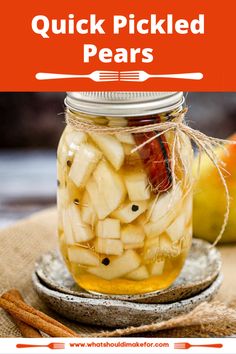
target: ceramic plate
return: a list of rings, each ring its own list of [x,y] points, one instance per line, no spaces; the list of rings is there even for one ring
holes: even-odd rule
[[[141,295],[104,295],[90,294],[75,284],[58,252],[54,251],[43,255],[36,264],[35,271],[42,284],[44,284],[50,289],[70,295],[74,295],[82,298],[116,300],[130,301],[140,303],[167,303],[177,301],[191,297],[199,293],[211,285],[218,275],[221,268],[221,260],[220,255],[217,249],[212,247],[208,242],[198,239],[193,239],[192,246],[184,267],[180,275],[172,286],[165,290]]]
[[[82,323],[102,326],[105,327],[116,327],[136,326],[143,325],[170,319],[181,314],[189,312],[202,302],[209,301],[214,297],[222,282],[222,276],[220,273],[215,281],[206,289],[199,294],[184,300],[179,301],[168,304],[149,304],[137,303],[119,300],[98,298],[89,298],[66,294],[49,288],[43,284],[41,282],[38,276],[34,272],[33,277],[33,284],[39,296],[49,307],[65,317]]]

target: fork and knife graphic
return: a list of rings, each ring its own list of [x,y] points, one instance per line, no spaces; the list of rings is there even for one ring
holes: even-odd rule
[[[40,72],[35,75],[36,80],[47,80],[70,79],[83,79],[85,78],[90,79],[96,82],[105,82],[120,81],[127,82],[125,81],[134,82],[143,82],[149,79],[154,78],[178,79],[193,80],[200,80],[203,78],[203,74],[200,72],[185,73],[167,74],[150,74],[144,71],[139,70],[133,71],[104,71],[99,70],[91,72],[90,74],[68,74],[50,73]]]

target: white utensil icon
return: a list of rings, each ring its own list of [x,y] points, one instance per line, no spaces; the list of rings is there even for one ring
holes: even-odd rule
[[[66,79],[70,79],[87,78],[92,80],[96,82],[119,81],[119,71],[102,71],[98,70],[93,72],[89,74],[82,74],[80,75],[66,74],[48,73],[40,72],[35,75],[35,76],[37,80],[47,80]]]
[[[130,81],[143,82],[149,79],[150,78],[164,78],[181,79],[196,80],[200,80],[203,78],[203,74],[199,72],[188,73],[168,74],[148,74],[147,72],[143,71],[121,71],[120,74],[120,81]]]

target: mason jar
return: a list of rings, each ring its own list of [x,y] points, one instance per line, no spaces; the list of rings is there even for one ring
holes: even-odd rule
[[[73,117],[73,121],[81,124],[68,124],[63,132],[58,149],[58,230],[61,253],[72,276],[79,286],[90,292],[110,294],[140,294],[153,292],[169,287],[179,275],[184,264],[191,244],[192,234],[192,171],[193,151],[189,138],[180,130],[170,129],[165,129],[165,132],[155,131],[156,124],[177,122],[185,106],[183,92],[68,92],[65,102],[67,117]],[[154,126],[153,130],[145,131],[147,126]],[[132,133],[132,127],[139,127],[138,131]],[[83,126],[90,127],[83,131]]]

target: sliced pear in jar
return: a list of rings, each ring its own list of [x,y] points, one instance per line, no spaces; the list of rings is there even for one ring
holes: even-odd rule
[[[148,200],[150,197],[150,191],[148,183],[148,179],[146,173],[144,172],[136,171],[132,171],[134,172],[129,172],[124,174],[124,179],[128,194],[130,201],[137,201]]]
[[[63,210],[62,211],[63,223],[64,235],[64,239],[66,244],[69,245],[73,245],[75,243],[75,239],[74,238],[72,226],[70,220],[69,210],[67,209]]]
[[[172,224],[166,229],[166,232],[172,241],[172,242],[176,242],[177,241],[184,235],[185,228],[185,224],[186,216],[184,212],[183,212],[177,217],[176,217]]]
[[[126,277],[128,279],[138,281],[144,280],[150,277],[149,273],[147,269],[143,264],[142,266],[141,266],[135,270],[127,274]]]
[[[57,161],[57,186],[58,190],[66,187],[67,177],[67,170],[64,165],[64,168],[60,162],[59,163],[59,158]]]
[[[58,188],[57,193],[57,198],[58,206],[60,206],[60,208],[66,208],[68,205],[70,201],[68,190],[67,188]]]
[[[177,257],[181,252],[181,244],[179,243],[173,243],[168,235],[164,233],[164,234],[160,236],[160,253],[165,256],[168,257]]]
[[[181,187],[177,184],[174,189],[158,196],[152,201],[149,208],[147,212],[147,218],[149,221],[144,226],[145,233],[147,237],[154,238],[158,236],[163,233],[166,229],[174,220],[176,216],[180,211],[182,206],[182,191]]]
[[[126,195],[126,190],[122,178],[119,174],[115,172],[109,163],[103,160],[101,160],[98,165],[93,174],[94,179],[97,184],[99,192],[102,194],[105,201],[109,208],[110,213],[118,207],[124,200]]]
[[[88,193],[93,206],[99,219],[103,219],[109,215],[111,211],[111,210],[107,204],[102,193],[103,192],[98,189],[98,186],[96,182],[93,177],[91,177],[86,185],[86,189]]]
[[[146,263],[146,261],[148,262],[152,261],[153,262],[155,261],[160,252],[160,238],[158,237],[154,238],[151,238],[146,240],[145,242],[143,256]]]
[[[70,161],[71,164],[73,157],[74,154],[72,150],[71,152],[65,141],[65,137],[70,130],[68,126],[67,126],[63,133],[58,146],[57,153],[57,158],[63,170],[66,170],[67,168],[67,161]]]
[[[113,217],[119,219],[123,223],[129,223],[133,221],[139,217],[142,213],[144,213],[148,206],[148,205],[147,201],[141,201],[133,202],[127,201],[127,202],[123,204],[110,215]]]
[[[124,156],[124,151],[122,145],[119,140],[115,137],[107,134],[108,135],[102,134],[91,133],[89,134],[91,138],[103,153],[106,158],[112,165],[118,171],[124,162],[125,154]]]
[[[125,250],[132,249],[140,249],[144,247],[144,242],[139,242],[141,243],[131,243],[123,244],[123,246]]]
[[[102,238],[119,239],[120,237],[120,221],[116,219],[111,218],[107,218],[103,220],[99,220],[96,226],[96,236]]]
[[[70,179],[68,179],[67,182],[66,187],[69,200],[69,201],[73,201],[75,204],[79,205],[82,198],[82,190],[76,186],[72,180]]]
[[[130,133],[125,133],[121,132],[123,133],[116,133],[115,135],[118,140],[122,143],[133,145],[135,145],[135,141],[132,134]]]
[[[162,218],[157,221],[159,222],[154,223],[150,222],[145,224],[144,226],[144,230],[147,237],[150,238],[155,238],[162,234],[170,224],[174,217],[173,215],[173,217],[170,215],[165,216],[167,217],[162,217]]]
[[[164,253],[171,253],[172,245],[171,239],[164,233],[164,234],[160,236],[160,251]]]
[[[96,252],[107,255],[121,255],[123,252],[123,245],[121,241],[116,239],[100,238],[97,238],[94,244]]]
[[[127,123],[127,118],[123,117],[111,117],[107,116],[106,118],[107,118],[109,122],[108,121],[108,126],[113,127],[123,127],[127,126],[128,122]]]
[[[129,224],[131,225],[126,225],[122,227],[121,232],[121,240],[124,245],[131,244],[139,244],[144,242],[145,235],[143,231],[140,226]]]
[[[110,280],[123,277],[124,276],[139,267],[141,263],[141,259],[137,253],[135,251],[131,250],[126,250],[121,256],[112,258],[107,266],[101,263],[98,267],[89,267],[87,270],[89,273],[106,280]]]
[[[190,192],[190,193],[186,198],[184,201],[183,206],[183,211],[185,214],[186,225],[187,224],[188,224],[192,221],[193,205],[193,199],[192,192]]]
[[[139,154],[136,150],[136,152],[132,152],[135,147],[135,145],[127,144],[123,143],[123,147],[125,155],[125,164],[130,167],[134,168],[141,167],[139,168],[143,169],[143,166],[140,155]]]
[[[83,196],[81,200],[81,217],[83,222],[92,225],[94,225],[97,219],[97,216],[92,204],[91,200],[87,191],[85,191]]]
[[[182,198],[183,195],[182,190],[179,184],[176,184],[172,189],[159,195],[158,198],[155,198],[154,202],[150,207],[148,211],[150,219],[150,221],[155,223],[156,222],[163,217],[169,212],[178,208],[181,202]]]
[[[80,210],[78,206],[71,204],[68,209],[69,214],[69,218],[67,222],[71,223],[72,228],[74,236],[75,242],[82,243],[80,242],[85,242],[89,241],[94,238],[94,236],[91,227],[83,222],[81,216]]]
[[[163,274],[165,264],[165,260],[158,260],[148,266],[149,271],[151,276],[159,276]]]
[[[72,150],[78,150],[79,146],[83,143],[87,141],[87,135],[86,133],[73,130],[71,130],[65,134],[65,141],[68,147]]]
[[[101,158],[102,154],[97,148],[92,145],[88,143],[85,143],[80,146],[79,151],[76,152],[71,168],[70,167],[69,177],[76,185],[76,186],[80,188],[84,187],[90,176],[94,170],[98,162]]]
[[[83,265],[90,266],[98,266],[99,264],[99,258],[97,254],[91,250],[87,248],[78,246],[73,246],[68,248],[68,257],[70,261],[71,262]]]

